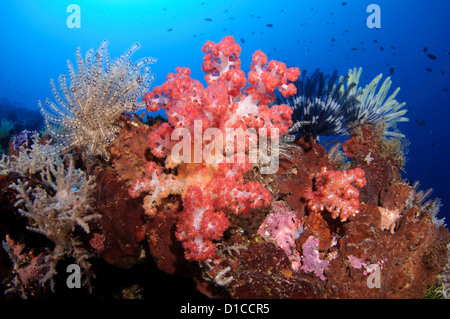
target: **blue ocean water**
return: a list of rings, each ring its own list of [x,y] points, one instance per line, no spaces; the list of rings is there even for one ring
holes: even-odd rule
[[[252,54],[256,50],[261,49],[272,58],[311,72],[318,68],[326,72],[336,70],[345,75],[350,68],[363,66],[362,87],[380,73],[391,76],[393,83],[391,90],[402,87],[396,100],[407,103],[409,122],[399,124],[398,128],[410,141],[408,159],[403,176],[413,182],[420,181],[421,189],[434,188],[433,196],[444,200],[439,217],[447,216],[447,225],[450,217],[450,170],[448,162],[450,132],[447,120],[450,116],[450,45],[449,41],[450,21],[447,16],[450,11],[450,1],[380,0],[325,0],[267,1],[263,0],[231,1],[207,0],[187,1],[101,0],[41,0],[37,1],[19,0],[6,0],[1,3],[0,36],[0,101],[5,98],[9,103],[37,111],[37,100],[51,97],[49,80],[67,72],[66,59],[74,61],[76,47],[80,47],[84,53],[90,48],[97,48],[106,38],[111,58],[118,56],[136,41],[143,47],[133,55],[133,60],[147,56],[157,58],[158,62],[151,67],[157,78],[152,85],[162,84],[167,74],[179,66],[191,67],[192,77],[203,81],[201,48],[208,39],[217,42],[223,37],[231,34],[242,47],[241,59],[243,71],[248,72]],[[366,9],[372,3],[380,7],[380,28],[369,28],[366,21],[370,14]],[[66,10],[71,3],[80,7],[80,28],[69,28],[67,21],[72,12]]]

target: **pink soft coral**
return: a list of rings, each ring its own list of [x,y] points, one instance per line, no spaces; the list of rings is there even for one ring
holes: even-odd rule
[[[309,236],[307,240],[302,246],[303,264],[301,268],[304,272],[308,273],[312,272],[322,280],[324,281],[326,279],[324,275],[324,271],[328,268],[330,261],[321,258],[320,253],[318,249],[319,245],[319,239],[313,236]]]
[[[269,214],[261,225],[258,230],[258,234],[262,236],[266,240],[274,244],[282,249],[286,254],[291,262],[291,266],[294,271],[298,271],[301,264],[301,258],[299,253],[295,247],[295,242],[303,230],[301,221],[297,213],[291,210],[282,202],[277,202],[273,204],[273,212]]]

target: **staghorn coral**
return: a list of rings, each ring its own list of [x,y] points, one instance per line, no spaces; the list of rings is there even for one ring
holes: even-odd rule
[[[134,63],[130,61],[130,56],[141,46],[135,43],[121,56],[111,62],[107,50],[107,42],[103,41],[97,51],[89,50],[83,60],[80,49],[76,50],[77,74],[72,64],[68,60],[68,68],[70,81],[69,86],[65,75],[61,74],[59,78],[60,90],[55,84],[53,79],[49,80],[55,102],[45,99],[45,108],[39,100],[39,107],[45,118],[45,124],[48,131],[57,141],[56,151],[60,153],[77,146],[85,150],[88,156],[101,156],[106,159],[110,159],[106,149],[115,138],[120,128],[117,121],[123,112],[134,112],[143,105],[136,101],[148,88],[154,77],[150,72],[148,65],[156,61],[151,58],[144,58]]]
[[[88,178],[83,170],[75,169],[71,156],[66,155],[63,159],[53,156],[53,161],[43,166],[40,172],[41,181],[36,185],[32,185],[28,180],[24,182],[20,179],[8,186],[17,192],[15,207],[19,207],[19,213],[28,218],[31,225],[26,228],[43,235],[52,241],[55,245],[52,251],[47,251],[44,260],[46,272],[39,281],[43,285],[49,281],[51,290],[54,291],[54,284],[53,277],[56,273],[56,264],[66,255],[74,257],[83,272],[87,284],[92,276],[89,270],[90,264],[87,260],[90,256],[89,252],[84,248],[79,240],[74,234],[75,229],[78,225],[85,233],[90,233],[89,222],[101,216],[92,213],[92,205],[93,201],[91,194],[96,185],[93,177]],[[65,160],[68,160],[68,166],[65,165]]]

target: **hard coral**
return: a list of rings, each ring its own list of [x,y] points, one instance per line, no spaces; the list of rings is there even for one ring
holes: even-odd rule
[[[315,179],[315,192],[309,191],[304,194],[308,202],[308,208],[313,212],[319,212],[326,209],[332,216],[335,220],[338,216],[342,222],[346,221],[349,217],[354,216],[359,212],[359,192],[356,187],[352,186],[352,182],[358,187],[363,187],[366,183],[363,170],[359,168],[352,169],[347,171],[328,171],[325,167],[321,169],[320,174],[316,174]]]

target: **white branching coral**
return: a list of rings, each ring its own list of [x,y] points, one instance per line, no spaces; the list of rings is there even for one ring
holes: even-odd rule
[[[357,94],[359,102],[355,111],[357,112],[356,118],[359,124],[372,124],[374,125],[384,123],[384,133],[387,135],[391,135],[404,137],[402,134],[396,131],[390,130],[396,123],[408,121],[408,118],[404,117],[408,110],[403,109],[406,103],[399,103],[395,98],[401,88],[397,88],[386,100],[387,95],[392,83],[389,76],[384,80],[377,92],[377,88],[383,75],[381,73],[362,89],[358,86],[362,68],[357,69],[353,68],[348,71],[347,87],[349,87],[352,94],[359,93]]]
[[[130,56],[141,46],[135,43],[122,55],[111,62],[106,47],[108,42],[104,41],[97,51],[89,50],[83,60],[80,49],[76,50],[77,74],[72,64],[68,60],[68,68],[70,83],[67,83],[66,75],[62,74],[59,78],[60,90],[55,84],[53,78],[49,81],[55,101],[45,100],[45,108],[39,100],[40,109],[44,116],[46,128],[52,137],[56,139],[58,152],[62,152],[77,146],[84,150],[88,156],[101,156],[108,160],[107,148],[115,138],[119,128],[117,121],[123,112],[133,112],[145,106],[136,100],[147,90],[154,77],[151,73],[148,65],[153,63],[157,60],[150,58],[144,58],[134,63],[130,62]]]
[[[93,274],[89,271],[90,265],[87,259],[91,256],[83,247],[81,243],[73,233],[78,225],[86,233],[90,232],[88,223],[101,216],[92,212],[93,199],[91,195],[95,187],[95,182],[92,176],[88,177],[82,170],[74,168],[73,159],[68,155],[63,158],[54,157],[54,161],[43,167],[40,173],[41,181],[37,183],[29,180],[24,181],[20,179],[8,186],[17,192],[15,206],[19,207],[18,212],[28,218],[31,225],[27,228],[48,237],[55,245],[54,249],[45,256],[46,273],[40,281],[43,286],[48,281],[54,291],[54,282],[53,277],[56,273],[56,264],[66,255],[75,258],[76,262],[83,271],[85,283],[88,283]],[[68,161],[68,165],[64,164]]]
[[[27,176],[36,174],[42,171],[53,163],[55,159],[55,151],[50,139],[45,143],[41,143],[41,138],[37,133],[32,136],[32,143],[30,147],[26,145],[21,145],[18,150],[18,155],[7,156],[4,153],[0,161],[0,170],[5,174],[12,172],[16,173],[22,176]]]

